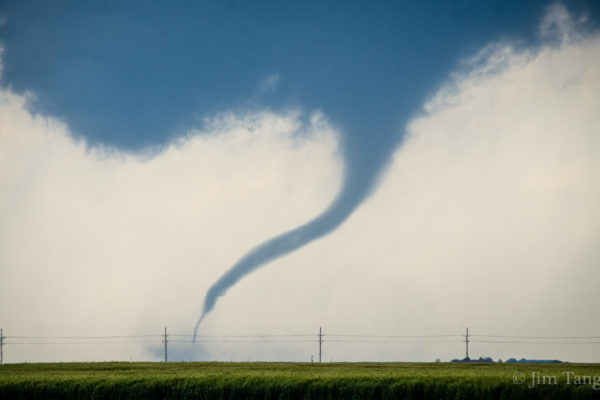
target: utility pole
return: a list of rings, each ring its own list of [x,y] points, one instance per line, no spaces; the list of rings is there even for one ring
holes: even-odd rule
[[[320,326],[319,331],[319,336],[318,334],[319,340],[319,363],[321,363],[322,359],[322,329]]]
[[[168,338],[167,331],[167,327],[165,327],[164,330],[164,361],[166,362],[168,361],[167,344],[168,343],[167,336]]]
[[[469,346],[469,330],[467,326],[466,331],[465,339],[466,347],[466,360],[469,360],[469,354],[468,350]]]
[[[0,329],[0,364],[4,363],[3,362],[3,346],[4,344],[3,339],[4,341],[3,331],[1,327]]]

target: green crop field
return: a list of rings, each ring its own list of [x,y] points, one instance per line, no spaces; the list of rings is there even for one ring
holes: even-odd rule
[[[0,366],[0,399],[7,399],[600,399],[600,364],[518,364],[376,363],[332,363],[320,364],[298,363],[133,363],[112,362],[100,363],[10,364]]]

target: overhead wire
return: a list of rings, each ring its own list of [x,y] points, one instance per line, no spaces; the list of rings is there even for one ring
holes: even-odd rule
[[[165,336],[160,334],[139,334],[135,335],[74,336],[26,336],[10,335],[4,336],[4,345],[78,345],[148,343],[164,342]],[[412,335],[380,335],[358,334],[330,333],[321,335],[321,342],[339,343],[455,343],[463,341],[464,335],[458,334]],[[581,345],[600,344],[600,336],[531,336],[480,334],[469,334],[470,342],[479,343],[512,344],[524,344]],[[195,343],[313,343],[318,341],[319,334],[301,333],[294,334],[220,335],[199,335]],[[169,342],[176,343],[193,343],[192,334],[168,334]],[[128,340],[130,339],[144,339],[142,340]]]

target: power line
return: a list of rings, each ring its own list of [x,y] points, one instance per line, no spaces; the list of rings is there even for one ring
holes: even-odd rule
[[[317,341],[313,339],[314,340],[196,340],[195,342],[192,340],[171,340],[168,342],[187,343],[301,343],[299,342],[308,343],[314,343]]]
[[[451,335],[369,335],[347,334],[328,334],[322,336],[335,337],[352,337],[375,338],[429,338],[450,337],[463,337],[464,335],[457,334]]]
[[[522,336],[500,335],[496,335],[474,334],[476,335],[469,335],[475,337],[501,338],[505,338],[526,339],[600,339],[600,336]]]
[[[199,335],[195,341],[191,339],[194,335],[172,333],[168,335],[166,326],[162,334],[115,335],[93,336],[3,336],[3,332],[0,327],[0,363],[3,363],[3,347],[7,345],[43,345],[54,346],[73,345],[77,346],[94,345],[107,345],[149,343],[157,345],[161,342],[164,346],[164,362],[168,361],[168,343],[239,344],[247,344],[251,343],[266,345],[280,343],[309,343],[318,344],[319,362],[322,362],[323,343],[386,344],[456,343],[465,342],[467,359],[469,343],[543,345],[600,345],[600,336],[532,336],[481,334],[471,334],[467,328],[466,334],[378,335],[374,334],[336,333],[325,334],[320,326],[317,335],[308,333],[219,335]]]
[[[4,339],[32,339],[73,340],[96,339],[116,339],[139,338],[164,338],[164,334],[147,334],[143,335],[123,335],[101,336],[3,336]],[[326,334],[322,333],[322,337],[351,338],[456,338],[463,337],[466,335],[455,334],[433,335],[375,335],[353,334]],[[473,334],[469,333],[469,337],[494,338],[527,339],[600,339],[600,336],[534,336],[500,335]],[[311,337],[315,334],[276,334],[272,335],[266,334],[261,334],[257,335],[198,335],[197,338],[274,338],[297,337]],[[170,334],[167,336],[178,337],[194,337],[190,334]]]
[[[136,335],[114,336],[5,336],[5,338],[16,339],[45,339],[43,340],[50,339],[62,340],[95,339],[116,339],[133,338],[156,337],[160,337],[163,335],[159,335],[153,334],[155,335]]]
[[[155,340],[134,340],[132,341],[115,341],[93,342],[22,342],[4,341],[3,345],[95,345],[118,344],[145,343],[160,343]],[[413,340],[409,341],[393,340],[363,340],[323,339],[322,342],[333,343],[388,343],[392,344],[397,343],[409,344],[430,343],[460,343],[464,340]],[[575,342],[569,341],[549,342],[545,341],[541,342],[537,341],[505,341],[483,340],[476,340],[470,339],[468,343],[486,343],[509,344],[538,344],[542,345],[547,344],[560,345],[562,344],[567,345],[572,344],[576,345],[595,344],[600,344],[600,341]],[[197,340],[196,343],[315,343],[319,340]],[[194,343],[194,340],[168,340],[172,343]]]
[[[96,342],[7,342],[3,343],[6,345],[10,344],[11,345],[96,345],[115,344],[119,344],[142,343],[157,343],[157,341],[141,340],[137,341],[118,341]]]
[[[488,343],[511,344],[539,344],[541,345],[546,344],[561,345],[566,344],[564,345],[569,345],[573,344],[573,345],[596,344],[600,344],[600,341],[593,341],[575,342],[557,341],[559,342],[537,341],[506,341],[484,340],[471,340],[471,342],[484,343]]]
[[[294,334],[272,335],[266,335],[262,334],[260,335],[198,335],[195,337],[202,338],[259,338],[264,337],[262,338],[283,337],[311,337],[315,334]],[[171,334],[168,336],[183,337],[192,337],[195,335],[185,334]]]
[[[410,341],[390,340],[345,340],[332,339],[328,340],[323,340],[329,343],[333,342],[342,343],[459,343],[463,340],[414,340]]]

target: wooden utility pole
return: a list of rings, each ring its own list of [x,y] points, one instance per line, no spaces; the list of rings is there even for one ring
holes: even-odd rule
[[[322,359],[322,329],[320,326],[319,331],[319,363],[321,363]]]
[[[168,338],[167,331],[167,327],[165,327],[164,330],[164,361],[166,362],[168,361],[167,344],[168,343],[167,336]]]
[[[3,331],[1,327],[0,329],[0,364],[4,363],[3,362],[3,346],[4,344],[3,339],[4,341]]]
[[[466,359],[469,360],[469,350],[468,352],[469,346],[469,330],[467,326],[466,331],[465,339],[466,347]]]

